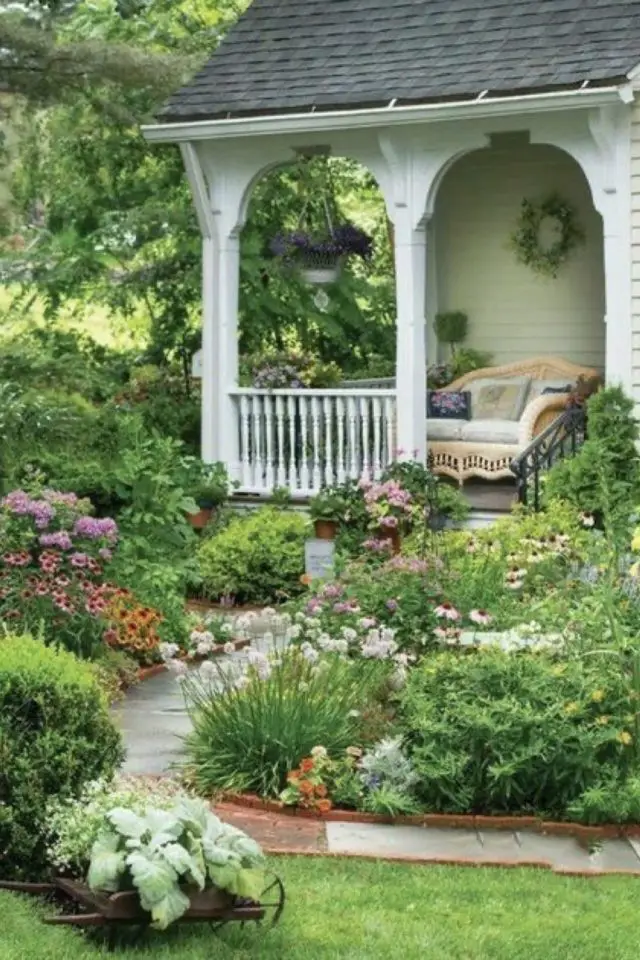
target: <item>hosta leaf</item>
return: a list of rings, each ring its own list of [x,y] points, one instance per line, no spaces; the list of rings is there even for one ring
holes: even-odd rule
[[[145,822],[153,838],[158,834],[171,837],[174,840],[180,836],[184,829],[183,823],[178,819],[173,811],[167,811],[153,808],[148,810],[145,818]]]
[[[154,904],[150,911],[152,915],[154,928],[161,930],[165,930],[171,923],[179,919],[187,910],[190,902],[188,897],[176,886],[169,891],[161,900]]]
[[[119,833],[128,838],[139,839],[143,836],[147,827],[144,819],[136,814],[132,811],[124,808],[115,808],[107,813],[107,818],[113,825]]]
[[[202,890],[205,885],[205,876],[197,861],[183,846],[174,843],[164,846],[161,852],[161,856],[171,865],[178,875],[197,885]]]
[[[265,874],[263,870],[254,868],[252,869],[241,869],[237,874],[235,882],[235,889],[231,890],[235,895],[253,900],[258,902],[265,887]]]
[[[170,893],[173,888],[177,888],[178,875],[171,865],[164,860],[156,857],[152,858],[142,851],[132,853],[127,856],[126,862],[130,869],[134,884],[140,895],[141,904],[145,910],[151,910],[154,904],[159,902]]]
[[[190,799],[184,799],[173,811],[175,815],[185,828],[197,836],[201,836],[208,832],[215,833],[216,828],[220,826],[220,821],[211,812],[207,806],[203,801]]]
[[[213,844],[209,844],[205,838],[203,841],[203,848],[204,854],[207,864],[218,867],[223,867],[234,863],[238,869],[241,865],[241,860],[234,851],[224,849]]]
[[[115,892],[118,888],[120,879],[125,870],[126,862],[125,851],[117,849],[120,845],[120,837],[116,834],[104,832],[96,839],[91,852],[91,860],[87,880],[89,887],[95,891]]]
[[[237,864],[230,864],[223,866],[217,866],[210,863],[208,866],[209,877],[214,884],[221,889],[233,892],[239,868]]]

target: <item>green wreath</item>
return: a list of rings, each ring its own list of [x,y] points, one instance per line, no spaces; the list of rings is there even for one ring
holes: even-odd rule
[[[584,232],[576,220],[576,213],[572,206],[557,194],[553,194],[543,201],[536,204],[525,198],[523,202],[517,228],[512,237],[512,244],[519,262],[529,267],[539,274],[556,278],[560,268],[567,260],[574,249],[585,240]],[[560,226],[560,238],[547,249],[541,248],[539,235],[541,224],[547,217],[556,220]]]

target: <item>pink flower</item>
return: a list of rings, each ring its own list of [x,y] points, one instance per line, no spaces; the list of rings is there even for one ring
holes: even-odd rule
[[[460,619],[460,614],[449,602],[444,602],[434,609],[435,614],[437,617],[451,621],[456,621]]]
[[[70,557],[70,561],[71,565],[77,568],[83,568],[88,566],[90,560],[89,556],[85,553],[78,552],[74,552]]]
[[[398,519],[394,516],[388,516],[380,518],[380,525],[385,528],[390,529],[394,529],[398,527]]]
[[[475,609],[470,612],[470,620],[476,624],[485,626],[490,624],[493,618],[488,612],[482,609]]]

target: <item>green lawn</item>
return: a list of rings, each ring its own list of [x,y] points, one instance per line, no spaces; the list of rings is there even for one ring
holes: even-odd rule
[[[350,860],[301,859],[277,860],[277,868],[288,886],[289,901],[279,928],[264,935],[252,925],[244,929],[228,928],[219,941],[205,928],[191,928],[153,935],[146,947],[118,954],[131,958],[152,956],[158,960],[209,960],[258,958],[262,960],[476,960],[636,960],[640,943],[637,914],[640,885],[634,878],[573,879],[538,871],[406,866]],[[42,909],[30,900],[0,892],[0,959],[8,960],[86,960],[104,955],[100,948],[85,941],[82,935],[63,928],[49,928],[37,923]]]

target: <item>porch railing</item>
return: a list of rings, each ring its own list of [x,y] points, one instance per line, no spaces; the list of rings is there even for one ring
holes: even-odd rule
[[[280,487],[288,488],[292,496],[301,498],[312,496],[325,486],[363,477],[375,480],[392,459],[395,442],[395,390],[360,387],[357,391],[346,389],[294,389],[264,390],[240,387],[230,392],[236,406],[239,429],[239,493],[267,494]]]
[[[577,452],[586,438],[587,428],[585,407],[581,405],[574,405],[569,407],[540,433],[522,453],[511,462],[511,469],[516,477],[518,499],[523,505],[532,506],[537,512],[540,508],[542,487],[544,474],[558,461]]]

